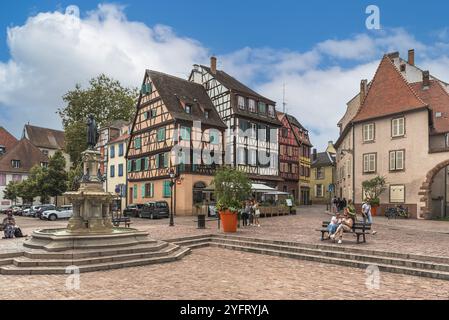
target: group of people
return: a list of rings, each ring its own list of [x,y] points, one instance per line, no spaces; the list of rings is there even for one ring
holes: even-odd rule
[[[337,240],[340,245],[342,242],[343,233],[351,230],[354,224],[357,220],[357,215],[355,207],[351,200],[348,200],[344,207],[340,209],[341,202],[346,202],[346,199],[341,200],[334,198],[335,202],[333,201],[336,205],[336,215],[333,216],[327,228],[328,232],[328,237],[333,240]],[[373,220],[372,219],[370,199],[365,199],[362,205],[361,211],[364,223],[368,223],[372,225]],[[372,230],[371,234],[373,235],[376,234],[376,230],[370,229]],[[343,211],[343,214],[340,212]]]
[[[343,211],[346,206],[347,208],[348,203],[346,199],[347,198],[342,198],[342,199],[334,197],[332,200],[332,212],[335,213]]]
[[[242,219],[243,223],[243,226],[249,226],[253,225],[259,227],[260,227],[260,213],[259,204],[257,201],[253,200],[248,200],[244,202],[243,207],[241,214]]]
[[[3,239],[8,239],[16,237],[16,238],[20,237],[24,237],[23,236],[21,229],[17,225],[14,217],[12,213],[10,211],[7,215],[7,217],[3,219],[2,226],[4,232],[4,236]]]

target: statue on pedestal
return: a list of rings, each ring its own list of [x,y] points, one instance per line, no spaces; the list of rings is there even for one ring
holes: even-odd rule
[[[87,140],[88,148],[92,150],[95,149],[96,143],[97,145],[99,135],[98,132],[96,122],[93,115],[89,114],[87,121]]]

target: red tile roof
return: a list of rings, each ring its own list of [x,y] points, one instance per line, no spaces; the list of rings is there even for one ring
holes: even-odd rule
[[[431,133],[444,133],[449,132],[449,93],[444,89],[439,81],[435,80],[431,80],[428,88],[424,88],[422,82],[412,83],[411,86],[424,102],[429,105],[429,106],[432,111],[433,129]],[[441,112],[441,117],[436,117],[436,112]]]
[[[374,76],[372,83],[362,104],[353,120],[355,122],[359,122],[374,118],[386,116],[419,109],[427,107],[427,103],[422,100],[412,88],[401,74],[387,55],[385,55],[382,60]]]
[[[0,145],[5,147],[7,152],[10,150],[17,144],[18,140],[12,135],[4,128],[0,126]]]
[[[119,142],[124,141],[129,139],[130,135],[127,133],[125,134],[124,134],[108,142],[107,145],[113,144]]]
[[[56,149],[64,149],[64,131],[57,130],[46,128],[34,126],[27,124],[25,127],[28,139],[37,147],[41,148]]]
[[[48,162],[49,160],[47,156],[46,156],[26,138],[23,138],[8,152],[0,159],[0,172],[21,173],[28,173],[34,165],[39,165],[43,162]],[[12,168],[12,160],[20,160],[20,168]]]

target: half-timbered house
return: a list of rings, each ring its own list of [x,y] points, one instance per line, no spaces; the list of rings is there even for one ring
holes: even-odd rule
[[[227,127],[225,138],[226,162],[249,174],[250,178],[255,182],[262,183],[274,187],[283,179],[279,177],[278,140],[278,129],[282,126],[276,115],[275,102],[264,97],[237,80],[222,70],[217,70],[215,57],[211,57],[211,66],[195,65],[190,76],[190,81],[202,84],[206,90],[221,118]]]
[[[130,139],[127,150],[128,203],[142,203],[159,200],[167,200],[169,205],[173,190],[174,213],[181,215],[188,215],[193,213],[195,203],[202,202],[205,193],[201,190],[211,184],[216,165],[223,164],[223,137],[226,126],[220,118],[203,86],[177,77],[154,71],[146,70],[137,106],[137,110],[130,133]],[[171,170],[178,175],[174,188],[170,184],[170,174]]]
[[[301,144],[299,137],[296,133],[292,124],[295,123],[299,124],[299,122],[292,116],[285,113],[277,112],[277,116],[282,125],[281,129],[279,131],[279,168],[280,176],[284,181],[278,182],[278,190],[290,193],[296,201],[299,196],[299,181],[300,175],[299,168],[300,148]]]

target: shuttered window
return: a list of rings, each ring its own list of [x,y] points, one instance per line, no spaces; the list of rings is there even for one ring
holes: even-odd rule
[[[164,141],[166,136],[165,133],[165,127],[161,128],[159,128],[157,132],[157,138],[158,142]]]
[[[163,197],[170,197],[171,195],[171,190],[170,181],[167,180],[163,182]]]
[[[140,149],[141,147],[141,139],[140,137],[136,137],[134,140],[134,145],[135,149]]]
[[[137,199],[138,193],[138,188],[136,184],[133,186],[133,195],[134,199]]]
[[[182,140],[186,141],[190,141],[191,128],[182,126],[181,127],[180,133]]]
[[[154,197],[154,184],[152,183],[146,183],[145,186],[145,196],[146,198],[150,198]]]

